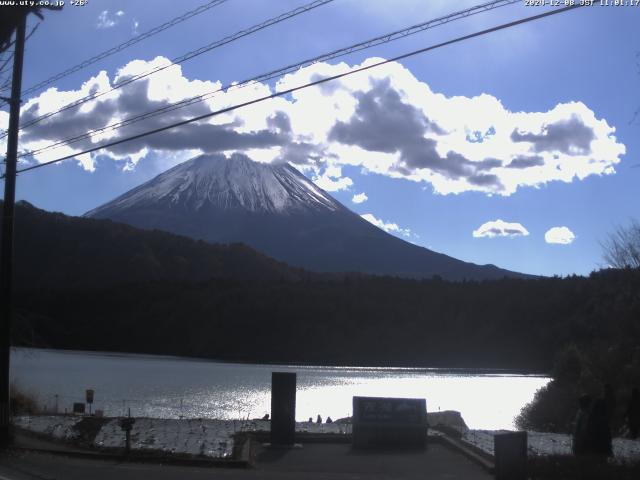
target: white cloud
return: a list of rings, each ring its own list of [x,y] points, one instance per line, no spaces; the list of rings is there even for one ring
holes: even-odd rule
[[[329,191],[349,189],[354,181],[342,175],[342,166],[356,166],[364,171],[419,182],[443,195],[474,191],[492,195],[512,195],[518,188],[539,186],[555,181],[570,183],[594,175],[612,175],[626,147],[615,139],[615,129],[581,102],[562,103],[545,112],[513,112],[506,109],[497,97],[486,94],[474,97],[447,96],[433,91],[401,64],[393,63],[255,105],[102,151],[116,160],[123,160],[142,151],[165,154],[179,150],[196,149],[207,152],[242,152],[261,162],[287,161],[302,169],[309,169],[318,185]],[[221,82],[185,78],[179,65],[171,66],[169,59],[158,57],[150,61],[135,60],[122,67],[112,79],[103,71],[74,91],[62,91],[52,88],[29,100],[23,108],[23,121],[53,110],[96,89],[102,91],[121,79],[165,66],[169,68],[84,105],[79,112],[73,109],[29,129],[20,139],[26,149],[82,133],[88,128],[100,128],[117,121],[204,93],[221,89]],[[220,92],[203,102],[118,130],[110,130],[73,145],[69,150],[78,152],[103,140],[123,137],[271,94],[275,90],[267,84],[256,83],[249,86]],[[320,78],[355,69],[358,65],[318,63],[285,76],[274,87],[280,91]],[[38,162],[60,156],[60,150],[35,156]],[[107,23],[120,18],[105,11],[101,15]],[[367,59],[364,66],[381,59]]]
[[[362,192],[363,193],[355,194],[352,198],[352,202],[356,204],[360,204],[368,200],[368,195],[367,197],[366,193]]]
[[[121,10],[120,10],[111,15],[108,10],[105,10],[100,13],[98,17],[97,28],[102,29],[106,29],[111,28],[117,25],[119,20],[115,17],[122,17],[125,13]]]
[[[388,233],[395,234],[399,234],[406,237],[411,237],[413,235],[410,229],[405,229],[400,227],[395,223],[390,222],[386,222],[382,220],[377,218],[371,213],[361,215],[361,217],[374,225]]]
[[[353,185],[352,179],[348,177],[342,177],[342,170],[339,166],[333,165],[328,165],[322,175],[318,175],[313,178],[314,183],[324,190],[329,192],[345,190]]]
[[[345,190],[352,186],[353,182],[351,178],[347,177],[336,179],[330,177],[324,176],[314,177],[313,180],[315,184],[324,190],[330,192]]]
[[[5,130],[9,129],[8,128],[9,120],[9,115],[8,111],[0,110],[0,129]],[[1,142],[0,144],[3,148],[2,147],[2,152],[6,152],[6,141],[2,144]]]
[[[568,227],[563,226],[561,227],[554,227],[548,230],[545,234],[545,239],[546,243],[553,244],[560,244],[565,245],[570,244],[576,239],[575,235]]]
[[[473,232],[473,237],[479,238],[484,237],[492,238],[497,237],[508,237],[527,236],[530,234],[522,224],[506,222],[500,219],[496,219],[498,220],[486,222]]]
[[[362,166],[367,171],[431,184],[436,193],[449,194],[473,190],[493,194],[510,195],[523,186],[537,186],[552,181],[569,182],[592,175],[611,174],[625,150],[624,145],[617,143],[613,134],[615,130],[580,102],[561,104],[546,112],[512,112],[505,109],[497,98],[486,94],[476,97],[448,97],[431,91],[427,84],[418,80],[402,65],[395,63],[362,74],[346,77],[330,88],[306,89],[293,93],[295,103],[289,111],[294,129],[320,142],[329,143],[328,151],[336,155],[341,163]],[[337,65],[318,64],[285,77],[279,84],[279,88],[291,87],[313,79],[343,72],[353,68],[342,63]],[[368,59],[364,64],[371,64],[376,59]],[[305,115],[311,108],[313,116]]]

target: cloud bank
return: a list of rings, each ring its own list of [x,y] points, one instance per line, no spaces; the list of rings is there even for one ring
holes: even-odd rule
[[[329,191],[350,189],[354,181],[342,175],[342,167],[351,166],[366,172],[428,184],[435,193],[445,195],[472,191],[507,196],[524,187],[537,187],[553,181],[572,182],[594,175],[612,175],[626,147],[615,139],[615,129],[581,102],[562,103],[545,112],[513,112],[504,107],[498,98],[491,95],[449,97],[433,91],[401,64],[393,63],[281,97],[110,148],[78,159],[87,170],[92,170],[96,155],[106,155],[132,169],[140,159],[153,152],[158,154],[240,152],[259,162],[288,162],[310,173],[318,185]],[[220,88],[220,82],[185,78],[179,65],[174,66],[32,126],[21,134],[21,145],[28,151],[54,142]],[[118,139],[273,93],[274,87],[258,82],[248,87],[224,91],[205,101],[116,130],[107,130],[67,147],[35,155],[38,163],[78,152],[105,141]],[[92,92],[106,92],[114,83],[170,63],[166,58],[158,57],[150,61],[134,60],[121,68],[111,77],[103,71],[74,91],[48,90],[27,101],[22,109],[23,123]],[[285,76],[275,86],[275,90],[282,90],[360,67],[359,65],[319,63]],[[370,58],[362,66],[381,60]]]

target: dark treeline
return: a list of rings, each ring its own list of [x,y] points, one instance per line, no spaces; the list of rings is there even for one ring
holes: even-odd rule
[[[435,280],[415,281],[387,277],[332,280],[260,281],[219,279],[201,283],[151,283],[114,286],[103,289],[42,289],[18,292],[19,321],[15,341],[58,348],[107,350],[196,356],[231,360],[403,366],[488,367],[545,371],[553,369],[555,356],[569,345],[587,346],[602,342],[630,355],[640,339],[638,320],[640,316],[640,271],[604,271],[583,277],[453,283]]]
[[[589,300],[581,310],[579,328],[574,336],[567,339],[554,353],[554,361],[551,372],[552,382],[537,392],[533,402],[524,408],[516,422],[520,428],[571,433],[580,395],[588,394],[592,399],[605,398],[605,385],[609,385],[612,396],[607,402],[611,409],[610,425],[613,436],[628,434],[627,414],[632,388],[640,388],[640,275],[640,269],[630,270],[601,272],[591,276],[590,281],[596,282]]]
[[[45,212],[22,202],[16,211],[16,320],[13,331],[13,344],[43,347],[181,355],[240,361],[352,365],[495,368],[553,373],[554,380],[524,412],[519,424],[534,429],[569,430],[579,394],[586,392],[598,396],[604,382],[611,382],[622,400],[627,397],[630,385],[640,385],[640,269],[604,270],[586,277],[511,279],[449,283],[438,279],[416,280],[358,275],[320,275],[289,267],[242,245],[213,245],[157,231],[145,231],[108,221],[79,218]]]
[[[242,244],[216,245],[160,231],[147,231],[111,221],[68,216],[61,213],[46,212],[25,202],[18,202],[16,206],[14,278],[18,289],[79,288],[98,288],[125,283],[176,281],[198,282],[216,278],[247,278],[267,280],[280,279],[294,280],[315,275],[298,268],[294,268],[263,255]]]

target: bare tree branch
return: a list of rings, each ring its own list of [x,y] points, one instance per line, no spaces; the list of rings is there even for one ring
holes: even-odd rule
[[[603,258],[612,268],[640,268],[640,223],[636,220],[632,220],[629,226],[619,227],[612,233],[608,237],[601,245],[603,249]]]

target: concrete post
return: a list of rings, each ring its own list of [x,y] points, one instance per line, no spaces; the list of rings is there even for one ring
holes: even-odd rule
[[[295,420],[296,398],[296,373],[272,372],[271,420],[271,445],[293,445],[295,440]]]
[[[512,432],[496,434],[494,438],[495,476],[496,480],[527,480],[527,431],[521,432]]]

